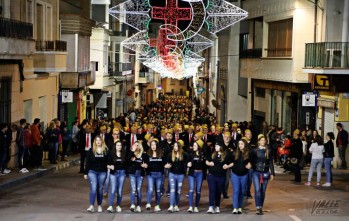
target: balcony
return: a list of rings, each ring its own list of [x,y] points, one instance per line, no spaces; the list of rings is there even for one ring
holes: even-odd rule
[[[0,17],[0,37],[4,37],[22,39],[33,39],[33,26],[31,23],[27,23],[19,21],[9,19]]]
[[[150,77],[149,72],[139,72],[138,79],[138,83],[140,83],[145,84],[150,83]]]
[[[112,76],[122,76],[127,75],[132,73],[132,63],[123,63],[119,62],[121,63],[111,63],[110,69],[109,71],[109,75]]]
[[[43,72],[41,73],[54,72],[62,72],[66,71],[67,63],[67,43],[64,41],[60,41],[56,40],[54,41],[36,41],[36,51],[34,57],[34,72],[38,73]]]
[[[262,56],[262,49],[260,48],[254,48],[256,49],[251,49],[241,50],[239,55],[240,57],[240,59],[251,58],[261,58]]]
[[[9,19],[0,17],[0,59],[22,59],[26,58],[34,53],[35,49],[35,42],[31,39],[33,39],[33,26],[32,24],[14,20]]]
[[[307,73],[330,74],[349,74],[349,42],[322,42],[318,43],[310,43],[306,44],[305,59],[305,63],[303,71]]]

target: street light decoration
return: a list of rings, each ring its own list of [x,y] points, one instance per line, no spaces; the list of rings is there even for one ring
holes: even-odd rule
[[[213,42],[207,38],[199,34],[206,22],[208,32],[214,34],[226,28],[247,17],[247,12],[236,6],[223,0],[207,0],[206,6],[204,0],[164,0],[166,5],[162,6],[152,5],[150,0],[129,0],[111,8],[109,12],[112,16],[134,28],[139,32],[122,42],[122,46],[139,53],[139,61],[148,67],[159,73],[162,77],[166,77],[179,79],[188,78],[197,74],[198,68],[204,60],[198,53],[212,46]],[[149,25],[152,20],[161,20],[164,24],[160,26],[156,38],[149,38]],[[187,22],[186,28],[179,27],[179,22]],[[191,7],[181,7],[178,2],[185,3]]]

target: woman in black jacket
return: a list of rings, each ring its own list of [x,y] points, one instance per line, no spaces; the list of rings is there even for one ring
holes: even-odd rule
[[[124,184],[126,177],[126,171],[125,173],[126,167],[126,153],[121,141],[116,141],[114,146],[110,153],[110,157],[108,161],[108,167],[110,170],[110,189],[109,202],[109,206],[107,210],[109,212],[114,212],[113,205],[114,203],[115,193],[117,193],[117,195],[116,212],[120,212],[122,211],[121,207],[122,195]]]
[[[105,181],[106,177],[107,168],[107,164],[109,156],[108,153],[107,148],[103,140],[100,136],[97,136],[93,143],[93,147],[87,152],[85,172],[84,178],[89,180],[90,186],[90,207],[86,210],[94,213],[94,203],[97,195],[98,212],[102,212],[102,207],[101,207],[103,196],[103,185]]]
[[[301,160],[303,156],[303,144],[300,138],[300,130],[296,129],[293,133],[293,138],[291,142],[292,143],[291,145],[289,157],[294,165],[293,170],[294,168],[294,176],[295,174],[294,180],[290,180],[299,183],[301,182],[301,170],[300,172],[301,165],[300,167]]]
[[[324,150],[325,148],[324,157],[324,163],[326,171],[326,183],[321,186],[330,187],[332,184],[332,176],[331,163],[333,159],[334,155],[334,145],[332,140],[336,139],[335,138],[333,132],[328,132],[326,135],[327,144],[326,142],[324,145]]]
[[[243,139],[241,139],[238,143],[238,147],[236,151],[234,151],[233,157],[231,180],[233,187],[233,214],[241,214],[242,212],[242,208],[244,196],[244,191],[247,183],[248,173],[249,169],[251,169],[250,156],[250,150],[249,150],[247,141]]]
[[[224,190],[226,177],[226,171],[229,167],[231,162],[231,158],[230,151],[226,151],[222,145],[216,143],[214,151],[212,154],[207,156],[206,164],[208,167],[208,173],[207,178],[209,189],[209,208],[207,212],[212,214],[215,213],[220,213],[220,204],[221,196]]]
[[[168,209],[169,212],[176,212],[180,211],[178,206],[180,201],[180,197],[181,191],[182,186],[187,167],[191,167],[191,162],[189,162],[189,158],[188,154],[183,151],[183,147],[179,142],[175,142],[173,148],[172,152],[169,154],[165,168],[169,169],[170,194],[170,206]]]
[[[251,162],[253,170],[252,178],[253,180],[255,191],[255,202],[258,215],[263,215],[263,208],[265,197],[266,190],[269,179],[272,181],[275,174],[273,163],[273,157],[270,155],[268,146],[266,144],[266,138],[261,133],[258,137],[258,148],[252,149],[251,156]]]

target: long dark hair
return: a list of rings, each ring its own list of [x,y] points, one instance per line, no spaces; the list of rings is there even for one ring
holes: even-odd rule
[[[153,155],[153,150],[151,148],[152,143],[155,142],[156,146],[156,150],[155,153],[156,151],[156,156],[160,158],[161,157],[163,156],[163,152],[158,142],[154,140],[150,143],[150,147],[148,151],[147,152],[148,156],[152,157]]]
[[[315,142],[319,145],[323,145],[324,143],[323,138],[319,135],[317,135],[315,139]]]
[[[238,146],[236,151],[235,152],[235,158],[233,159],[238,160],[241,155],[244,161],[245,160],[249,159],[250,153],[248,146],[248,144],[246,140],[242,139],[240,140],[239,141],[239,142],[243,142],[244,144],[244,148],[242,152],[240,149],[238,144]]]
[[[120,152],[121,154],[120,159],[121,157],[121,162],[124,163],[126,159],[126,152],[122,142],[120,141],[118,141],[114,143],[113,148],[111,151],[111,156],[112,154],[113,158],[117,156],[116,144],[120,143],[121,144],[121,148]]]

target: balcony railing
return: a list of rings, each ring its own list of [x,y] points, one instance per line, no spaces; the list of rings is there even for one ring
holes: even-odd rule
[[[33,39],[33,26],[31,23],[27,23],[19,21],[9,19],[0,17],[0,37],[16,38],[21,39]]]
[[[57,40],[55,41],[36,41],[36,51],[59,51],[66,52],[67,50],[67,42],[63,41],[59,41]]]
[[[124,74],[122,72],[128,71],[132,71],[132,63],[112,63],[110,67],[110,72],[109,70],[110,75],[115,76],[120,76]]]
[[[240,59],[247,58],[261,58],[262,56],[262,49],[260,48],[254,48],[256,49],[251,49],[241,50],[240,53]]]
[[[306,44],[305,61],[305,68],[349,68],[349,42],[322,42],[320,43],[310,43]]]

